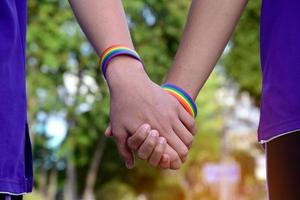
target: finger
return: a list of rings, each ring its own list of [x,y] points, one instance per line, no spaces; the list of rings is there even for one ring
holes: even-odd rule
[[[170,169],[176,170],[180,169],[180,168],[182,164],[182,162],[180,158],[179,158],[175,160],[170,162]]]
[[[170,167],[170,156],[167,154],[163,154],[161,159],[159,163],[159,167],[162,169],[169,169]]]
[[[178,154],[171,146],[167,145],[166,152],[170,158],[170,162],[169,166],[171,166],[168,168],[175,170],[179,169],[181,167],[182,163],[181,159]]]
[[[134,157],[132,152],[129,148],[126,143],[127,137],[128,135],[126,131],[122,131],[120,132],[115,132],[115,137],[117,144],[118,150],[125,163],[125,164],[128,169],[132,169],[134,166]]]
[[[149,135],[147,137],[143,144],[140,147],[137,152],[139,157],[144,160],[148,160],[148,159],[153,151],[157,143],[159,133],[155,130],[151,130]]]
[[[173,130],[172,128],[170,131],[171,132],[169,136],[168,134],[166,138],[168,143],[173,149],[174,149],[179,156],[182,161],[184,161],[186,159],[188,152],[188,148],[176,134]]]
[[[109,137],[113,136],[112,131],[110,123],[109,125],[106,129],[104,135],[105,133],[105,136]]]
[[[196,133],[196,129],[195,120],[182,106],[179,110],[179,117],[181,121],[190,132],[194,135]]]
[[[142,124],[132,136],[128,138],[127,142],[128,146],[130,149],[135,151],[136,150],[140,147],[149,134],[150,132],[150,128],[151,128],[149,124]]]
[[[194,138],[191,132],[184,126],[180,120],[178,120],[176,124],[175,124],[173,128],[175,133],[177,134],[182,141],[188,148],[189,150],[191,146]]]
[[[160,161],[161,160],[166,148],[167,142],[166,144],[166,139],[163,137],[159,137],[158,142],[154,150],[151,155],[149,160],[148,160],[150,165],[155,166],[153,167],[157,167]]]
[[[149,123],[154,127],[156,127],[155,124],[160,124],[157,128],[159,131],[160,135],[166,138],[167,142],[171,149],[175,150],[176,153],[183,162],[185,160],[188,153],[188,148],[176,134],[173,129],[172,126],[177,123],[178,119],[178,115],[177,117],[175,112],[175,116],[171,116],[168,118],[174,118],[164,122],[166,121],[156,121],[152,123]]]
[[[165,157],[167,154],[168,159],[167,164],[162,163],[163,161],[161,160],[159,165],[160,165],[161,168],[166,169],[174,169],[172,170],[179,169],[181,167],[182,163],[180,158],[176,151],[167,143],[167,144],[164,155]]]

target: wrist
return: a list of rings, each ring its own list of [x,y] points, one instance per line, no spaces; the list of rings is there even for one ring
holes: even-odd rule
[[[165,82],[165,83],[169,83],[177,86],[181,88],[188,93],[191,98],[195,101],[196,98],[198,94],[197,89],[195,89],[193,84],[190,83],[183,79],[182,80],[180,79],[168,78]]]
[[[190,115],[195,118],[197,115],[197,107],[194,100],[184,89],[177,85],[170,83],[167,82],[161,86],[164,90],[177,99],[179,102]]]
[[[143,64],[139,61],[130,57],[126,56],[118,56],[111,60],[108,64],[106,74],[106,78],[108,85],[110,89],[116,87],[118,87],[125,83],[131,82],[136,79],[138,79],[141,77],[145,77],[146,75],[145,70],[144,72]]]

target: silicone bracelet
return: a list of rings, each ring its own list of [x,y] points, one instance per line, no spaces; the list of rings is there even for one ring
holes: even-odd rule
[[[115,57],[123,55],[131,57],[139,61],[143,64],[143,62],[142,60],[136,51],[124,46],[119,45],[115,45],[106,49],[101,56],[99,60],[99,66],[101,67],[103,75],[106,79],[106,74],[108,63]]]
[[[191,97],[190,98],[189,94],[182,89],[175,85],[174,84],[166,83],[161,86],[163,89],[176,98],[185,109],[191,116],[195,118],[197,115],[197,108],[195,103]]]

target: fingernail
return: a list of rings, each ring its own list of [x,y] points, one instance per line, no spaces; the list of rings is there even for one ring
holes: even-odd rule
[[[160,137],[159,139],[159,143],[162,144],[164,144],[166,140],[164,139],[166,138]]]
[[[150,127],[150,125],[148,124],[144,124],[143,128],[145,132],[149,131]]]
[[[151,137],[157,137],[158,135],[159,134],[155,131],[151,131],[150,134]]]

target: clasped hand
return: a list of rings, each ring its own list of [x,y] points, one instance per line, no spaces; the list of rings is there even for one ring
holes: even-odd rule
[[[150,165],[166,169],[179,169],[183,162],[185,162],[189,149],[192,144],[195,131],[195,123],[193,118],[186,111],[175,98],[167,93],[162,88],[151,81],[143,69],[140,63],[132,59],[124,57],[120,57],[115,59],[111,62],[107,72],[107,79],[111,96],[110,101],[110,125],[106,131],[106,135],[111,135],[115,138],[119,152],[128,168],[132,168],[134,164],[134,159],[133,152],[137,153],[138,157],[148,161]]]

